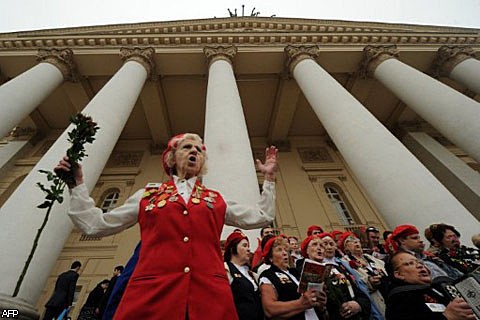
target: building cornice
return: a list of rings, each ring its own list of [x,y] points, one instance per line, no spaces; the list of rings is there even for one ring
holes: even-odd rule
[[[67,47],[72,49],[91,48],[118,48],[126,46],[151,46],[157,48],[165,47],[169,48],[181,46],[228,46],[263,45],[270,46],[291,44],[296,45],[352,45],[356,46],[375,45],[480,45],[480,30],[475,29],[390,24],[279,18],[221,18],[217,19],[191,20],[167,22],[115,25],[59,29],[0,34],[0,51],[38,49],[48,47]]]

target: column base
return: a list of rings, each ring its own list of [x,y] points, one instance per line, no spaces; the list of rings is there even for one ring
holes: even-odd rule
[[[7,316],[6,314],[9,312],[10,318],[22,320],[39,320],[40,316],[36,308],[21,298],[8,296],[0,293],[0,317],[5,313],[5,316],[1,318],[6,318]],[[16,312],[13,310],[18,310],[18,315],[14,316]]]

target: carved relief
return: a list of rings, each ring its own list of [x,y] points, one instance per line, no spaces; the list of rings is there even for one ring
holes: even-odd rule
[[[233,60],[238,50],[235,46],[230,46],[226,47],[220,46],[212,47],[206,46],[203,50],[209,64],[210,65],[215,61],[221,59],[228,61],[229,63],[233,65]]]
[[[73,82],[78,82],[80,78],[76,65],[73,59],[73,51],[70,49],[39,49],[37,55],[37,62],[44,62],[52,64],[60,70],[65,80]]]
[[[146,69],[148,78],[153,81],[157,79],[156,66],[154,60],[155,49],[151,47],[141,49],[143,48],[136,47],[130,48],[122,47],[120,50],[120,56],[123,62],[131,61],[135,61],[139,63]]]
[[[304,147],[300,148],[297,148],[297,150],[303,163],[329,163],[334,162],[333,158],[331,156],[328,151],[329,150],[325,147]]]
[[[286,66],[288,70],[292,73],[296,65],[301,61],[308,58],[315,60],[319,53],[319,47],[315,45],[309,46],[296,46],[288,45],[284,50],[287,56]]]
[[[36,129],[29,127],[21,127],[17,126],[10,132],[9,137],[16,138],[16,140],[21,140],[23,137],[24,139],[32,136],[36,134]]]
[[[120,152],[115,152],[111,155],[106,167],[139,167],[144,153],[143,151],[118,151]]]
[[[362,57],[358,71],[359,78],[363,78],[372,77],[377,67],[383,62],[389,59],[399,58],[399,52],[396,45],[386,46],[373,46],[369,45],[364,48]]]
[[[437,50],[437,55],[432,64],[431,72],[432,76],[437,77],[448,77],[452,71],[459,63],[471,58],[475,58],[475,51],[471,47],[451,46],[442,46]]]

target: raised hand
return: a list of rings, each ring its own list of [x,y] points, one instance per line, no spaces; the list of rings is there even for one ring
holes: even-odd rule
[[[265,180],[270,181],[275,181],[275,174],[278,168],[278,150],[275,146],[271,146],[268,148],[266,148],[265,153],[265,162],[263,163],[258,159],[256,159],[256,163],[258,168],[263,174],[265,178]]]
[[[64,156],[59,162],[55,168],[54,167],[54,172],[58,174],[59,173],[63,171],[64,172],[68,172],[72,171],[71,165],[67,156]],[[74,175],[75,184],[71,183],[67,183],[69,188],[73,188],[78,185],[83,183],[83,175],[82,166],[78,163],[77,166],[74,171],[75,171],[75,177]]]

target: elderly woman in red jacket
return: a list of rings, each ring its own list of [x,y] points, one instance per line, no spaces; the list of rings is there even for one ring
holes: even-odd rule
[[[220,236],[224,223],[243,228],[265,226],[270,224],[274,218],[274,206],[275,191],[274,182],[277,165],[277,149],[273,147],[267,148],[265,164],[257,161],[259,170],[265,175],[265,181],[261,198],[255,208],[244,206],[234,201],[224,200],[221,194],[204,186],[200,181],[206,170],[206,148],[199,135],[188,133],[172,137],[163,154],[163,167],[171,179],[163,183],[150,183],[127,200],[124,205],[106,213],[95,207],[93,199],[89,198],[88,191],[83,181],[81,166],[76,173],[76,186],[71,186],[71,197],[69,215],[75,225],[87,234],[103,236],[114,234],[139,223],[142,243],[138,263],[128,284],[114,318],[118,320],[129,319],[216,320],[237,319],[229,283],[224,269],[220,247]],[[70,165],[65,157],[54,170],[70,171]]]

